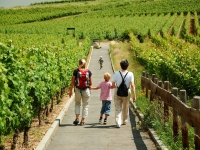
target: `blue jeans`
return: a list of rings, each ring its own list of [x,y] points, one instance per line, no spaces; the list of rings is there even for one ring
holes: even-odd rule
[[[101,114],[105,114],[110,115],[111,103],[111,101],[103,100],[102,101],[102,107],[100,112]]]

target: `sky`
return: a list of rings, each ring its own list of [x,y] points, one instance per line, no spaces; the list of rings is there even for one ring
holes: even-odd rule
[[[0,7],[8,8],[18,6],[27,6],[31,4],[32,3],[41,2],[48,1],[52,1],[50,0],[0,0]]]

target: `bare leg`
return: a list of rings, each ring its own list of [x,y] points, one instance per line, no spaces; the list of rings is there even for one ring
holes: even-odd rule
[[[105,124],[107,124],[107,120],[108,114],[105,114],[104,123]]]
[[[79,114],[76,114],[76,119],[78,119],[79,118]]]
[[[102,120],[103,114],[100,114],[100,118],[99,121],[101,124]]]

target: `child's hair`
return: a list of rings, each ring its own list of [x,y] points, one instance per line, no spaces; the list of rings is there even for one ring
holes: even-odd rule
[[[99,57],[102,58],[102,56]]]
[[[106,72],[104,75],[104,79],[108,81],[110,79],[111,75],[110,74]]]

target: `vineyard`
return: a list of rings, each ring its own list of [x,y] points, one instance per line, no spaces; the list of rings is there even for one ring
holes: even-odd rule
[[[5,8],[0,8],[0,49],[1,53],[0,62],[0,88],[0,110],[0,142],[3,147],[2,137],[15,133],[24,132],[24,143],[28,142],[28,132],[33,118],[38,117],[39,124],[42,124],[42,116],[49,111],[53,111],[53,104],[55,101],[58,103],[68,88],[73,70],[77,65],[77,60],[82,57],[87,59],[93,39],[122,41],[127,40],[131,43],[132,57],[137,59],[145,68],[148,73],[155,74],[162,80],[168,80],[176,87],[186,90],[190,98],[196,95],[200,95],[200,47],[200,5],[199,0],[157,0],[159,1],[144,0],[114,1],[95,0],[97,1],[56,2],[36,3],[27,7]],[[72,32],[67,30],[68,27],[74,29]],[[14,145],[11,149],[15,149]]]

